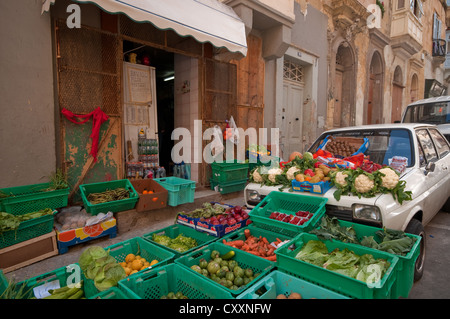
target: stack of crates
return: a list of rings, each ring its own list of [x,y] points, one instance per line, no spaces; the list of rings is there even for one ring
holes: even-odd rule
[[[211,163],[212,175],[210,181],[211,189],[220,192],[221,194],[225,194],[240,191],[244,189],[246,185],[248,178],[249,164],[244,162],[240,162],[236,160],[232,161],[228,161],[220,163],[216,162]]]

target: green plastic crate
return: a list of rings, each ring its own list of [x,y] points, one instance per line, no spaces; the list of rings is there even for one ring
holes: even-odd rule
[[[113,287],[105,291],[99,293],[87,299],[107,299],[105,300],[114,299],[136,299],[134,294],[128,293],[130,292],[123,290],[125,289],[120,289],[117,287]]]
[[[255,225],[261,228],[293,237],[297,235],[301,232],[307,232],[315,227],[325,213],[326,210],[325,205],[328,199],[326,198],[301,194],[296,194],[276,191],[272,191],[255,207],[249,213],[250,218]],[[306,222],[302,225],[295,225],[269,218],[272,212],[278,212],[293,215],[299,211],[308,211],[314,215]]]
[[[22,215],[31,212],[41,210],[47,208],[55,209],[67,206],[68,202],[69,188],[47,191],[47,189],[52,185],[49,183],[42,183],[38,184],[34,184],[0,189],[0,192],[11,196],[5,197],[0,197],[0,211],[6,212],[15,215]]]
[[[153,179],[166,189],[168,190],[168,206],[177,206],[186,203],[194,203],[195,187],[195,181],[180,178],[172,176],[170,177],[159,178]]]
[[[173,261],[174,255],[168,251],[161,248],[147,241],[140,237],[135,237],[104,248],[110,253],[108,254],[116,259],[118,263],[123,262],[128,254],[140,255],[143,258],[150,262],[155,259],[159,261],[155,265],[151,266],[152,269],[161,267]],[[83,278],[85,283],[85,294],[88,299],[101,293],[95,286],[94,280],[88,279],[83,274]],[[128,278],[138,273],[128,276]]]
[[[239,294],[256,282],[275,267],[275,264],[269,261],[253,255],[244,252],[238,249],[217,242],[213,242],[207,246],[201,248],[179,258],[175,259],[175,263],[181,265],[197,276],[202,276],[211,283],[225,290],[235,296]],[[251,268],[254,274],[260,274],[256,277],[246,285],[234,290],[221,285],[213,280],[198,273],[190,268],[191,266],[199,264],[200,259],[204,258],[209,262],[211,253],[213,250],[217,250],[221,254],[225,254],[231,250],[235,251],[235,255],[232,259],[236,261],[242,269]]]
[[[416,240],[411,250],[404,256],[393,254],[399,258],[397,269],[398,273],[393,292],[395,298],[402,297],[407,298],[414,283],[415,264],[420,252],[420,245],[421,237],[413,234],[405,233],[406,236],[417,239]],[[361,241],[366,236],[373,236],[378,243],[382,240],[376,234],[376,232],[383,229],[375,227],[347,221],[338,220],[340,226],[347,227],[353,227],[356,233],[358,240]],[[356,244],[348,244],[351,245],[358,245]]]
[[[119,286],[121,290],[125,291],[136,299],[161,299],[161,297],[166,295],[170,292],[181,292],[189,299],[234,299],[233,295],[211,283],[208,278],[198,275],[194,275],[186,268],[177,264],[172,263],[157,269],[145,270],[126,279],[119,281]]]
[[[349,299],[349,297],[343,295],[323,287],[319,286],[307,281],[290,275],[278,270],[274,270],[267,275],[237,297],[235,299],[276,299],[277,296],[281,294],[287,297],[293,292],[299,293],[303,299]]]
[[[296,259],[295,257],[304,245],[310,240],[318,240],[317,236],[306,233],[302,233],[297,236],[288,244],[281,247],[276,250],[277,260],[277,269],[294,276],[308,281],[331,290],[352,298],[361,299],[383,299],[396,298],[395,294],[392,290],[397,279],[397,271],[398,257],[379,251],[371,249],[358,245],[351,245],[338,241],[324,241],[330,253],[335,249],[343,250],[347,248],[360,256],[367,254],[371,254],[375,259],[382,258],[390,262],[390,266],[384,275],[378,282],[371,286],[364,282],[336,272]],[[289,250],[292,245],[296,246],[294,250]]]
[[[212,173],[211,177],[214,182],[223,183],[234,181],[241,181],[248,178],[249,163],[241,162],[236,160],[232,161],[228,161],[220,163],[216,162],[211,163]]]
[[[241,191],[245,189],[247,183],[247,179],[234,181],[226,182],[217,182],[212,179],[210,179],[210,181],[211,189],[219,192],[222,194],[226,194],[234,192]]]
[[[245,234],[245,230],[248,229],[251,235],[259,238],[259,236],[265,237],[270,243],[277,240],[277,238],[283,241],[291,241],[293,237],[277,233],[264,229],[258,227],[251,224],[244,228],[237,230],[222,238],[221,242],[222,244],[224,239],[227,242],[237,240],[246,240]],[[243,251],[245,253],[250,254],[250,253]]]
[[[92,215],[96,215],[100,213],[115,212],[130,210],[134,208],[139,198],[138,194],[128,179],[121,179],[123,180],[118,180],[103,182],[87,184],[80,185],[80,190],[85,210]],[[99,193],[104,192],[110,190],[118,189],[119,188],[124,188],[128,189],[130,193],[130,197],[125,199],[118,200],[97,204],[92,204],[88,201],[87,197],[92,193]]]
[[[57,211],[55,210],[52,215],[47,215],[21,222],[16,230],[12,230],[0,233],[0,249],[38,237],[46,234],[52,232],[54,224],[54,216]]]
[[[29,291],[27,298],[31,298],[34,297],[39,298],[44,297],[48,295],[48,289],[54,289],[77,283],[76,278],[81,279],[81,277],[77,277],[76,274],[79,270],[78,264],[74,264],[62,267],[61,267],[54,270],[19,282],[16,289],[20,289],[21,285],[26,285],[23,291]],[[4,277],[0,283],[0,295],[4,292],[8,284],[8,280]]]
[[[158,230],[143,235],[142,238],[170,252],[175,255],[175,258],[185,255],[198,248],[209,244],[218,239],[218,237],[210,235],[206,233],[197,231],[193,228],[179,224],[174,224]],[[152,238],[153,234],[161,235],[165,235],[171,238],[176,238],[179,234],[183,234],[184,236],[189,237],[195,239],[198,245],[184,252],[180,252],[170,248],[162,245],[156,242]]]

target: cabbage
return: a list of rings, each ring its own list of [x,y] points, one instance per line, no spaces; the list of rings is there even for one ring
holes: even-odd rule
[[[109,255],[110,252],[99,246],[91,246],[84,250],[80,256],[78,262],[86,278],[94,281],[94,285],[99,291],[103,291],[117,285],[118,282],[126,277],[126,272],[113,256]]]

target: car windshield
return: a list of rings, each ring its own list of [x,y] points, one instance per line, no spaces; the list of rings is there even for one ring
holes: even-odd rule
[[[435,125],[450,123],[450,107],[449,102],[437,102],[435,103],[428,103],[408,106],[403,120],[404,123],[422,123],[437,124]]]
[[[394,156],[399,156],[407,158],[408,167],[414,166],[414,156],[412,138],[409,130],[403,129],[380,129],[374,130],[354,130],[342,131],[331,133],[324,133],[311,147],[309,151],[314,153],[320,148],[324,149],[332,153],[334,157],[344,158],[361,150],[367,156],[370,161],[383,165],[389,165]]]

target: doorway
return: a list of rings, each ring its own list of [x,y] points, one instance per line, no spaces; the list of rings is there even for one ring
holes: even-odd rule
[[[280,129],[281,139],[281,153],[287,158],[293,151],[302,152],[303,120],[303,103],[304,83],[305,79],[304,74],[304,66],[298,63],[285,59],[283,70],[283,106],[281,114],[281,125]]]
[[[396,121],[401,121],[403,96],[402,73],[401,69],[398,65],[394,71],[393,84],[392,99],[391,122],[393,123]]]
[[[171,169],[173,165],[171,157],[171,151],[175,142],[171,138],[171,134],[174,128],[174,78],[175,74],[174,61],[174,53],[164,50],[144,45],[134,42],[123,40],[124,63],[135,59],[136,64],[151,66],[154,70],[154,83],[156,95],[153,99],[156,99],[157,117],[156,121],[157,127],[156,135],[158,140],[158,154],[159,166],[165,167],[167,175],[172,175]]]
[[[383,110],[382,95],[383,66],[382,58],[379,52],[375,52],[372,58],[369,69],[369,87],[367,100],[366,111],[365,124],[378,124],[382,123]]]
[[[354,124],[355,116],[355,80],[354,59],[354,55],[351,47],[346,41],[339,46],[336,54],[335,71],[335,77],[333,85],[334,99],[333,126],[335,128],[350,126]]]

